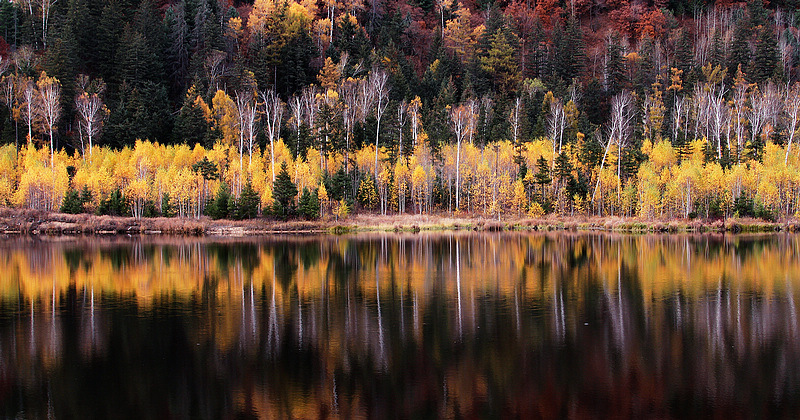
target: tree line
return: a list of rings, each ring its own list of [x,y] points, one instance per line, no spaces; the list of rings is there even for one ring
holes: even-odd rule
[[[8,205],[74,212],[92,211],[105,214],[209,216],[222,218],[343,216],[354,210],[385,213],[462,212],[490,215],[590,214],[653,217],[792,216],[797,212],[798,189],[796,136],[800,102],[797,16],[788,3],[727,5],[669,3],[638,7],[622,1],[601,5],[592,2],[486,3],[325,2],[257,0],[253,5],[203,1],[110,3],[75,0],[65,3],[9,3],[0,7],[3,41],[0,45],[3,147],[0,198]]]

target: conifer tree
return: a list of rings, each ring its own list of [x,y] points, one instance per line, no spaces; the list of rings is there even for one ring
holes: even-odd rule
[[[292,181],[288,172],[288,167],[285,161],[281,165],[281,169],[276,178],[273,188],[273,198],[274,202],[273,207],[273,213],[277,216],[284,218],[288,217],[294,211],[294,200],[298,193],[296,185]]]
[[[239,219],[251,219],[256,217],[258,213],[259,198],[257,193],[254,189],[249,179],[243,188],[237,203],[238,215]]]

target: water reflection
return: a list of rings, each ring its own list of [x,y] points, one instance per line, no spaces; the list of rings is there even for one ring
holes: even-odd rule
[[[235,416],[276,418],[357,417],[398,418],[512,417],[531,418],[633,417],[796,416],[800,410],[800,347],[796,303],[800,275],[800,238],[793,236],[620,236],[604,234],[466,234],[337,237],[285,237],[244,240],[167,239],[86,239],[50,242],[18,237],[0,243],[0,415],[7,417],[115,417],[226,418]]]

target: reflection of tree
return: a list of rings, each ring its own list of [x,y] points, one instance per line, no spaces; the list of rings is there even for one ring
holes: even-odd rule
[[[800,398],[800,348],[796,304],[800,263],[794,256],[800,247],[798,238],[655,236],[631,237],[600,234],[463,234],[451,235],[392,235],[314,238],[305,237],[228,240],[211,244],[199,239],[137,239],[134,247],[124,241],[29,244],[8,242],[0,251],[0,312],[0,373],[18,398],[0,398],[3,416],[13,416],[25,406],[33,417],[44,416],[49,403],[56,414],[72,413],[78,417],[110,417],[121,407],[134,407],[129,416],[156,417],[167,407],[175,417],[231,417],[237,414],[286,417],[457,417],[478,413],[491,417],[694,417],[718,410],[791,417]]]

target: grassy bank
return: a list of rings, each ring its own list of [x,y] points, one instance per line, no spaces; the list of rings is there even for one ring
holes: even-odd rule
[[[579,231],[603,231],[636,233],[659,232],[669,233],[688,232],[790,232],[800,232],[800,220],[791,220],[772,222],[755,219],[704,220],[700,219],[648,220],[632,218],[582,216],[578,217],[566,217],[550,216],[539,218],[504,217],[500,220],[480,217],[441,215],[387,215],[357,214],[341,220],[326,219],[317,221],[292,220],[283,222],[266,219],[257,219],[241,221],[215,220],[206,217],[198,218],[142,218],[103,216],[85,214],[77,215],[31,210],[0,208],[0,234],[67,235],[92,234],[151,234],[229,236],[264,235],[278,233],[308,233],[405,232],[465,230],[490,231],[558,230]]]

